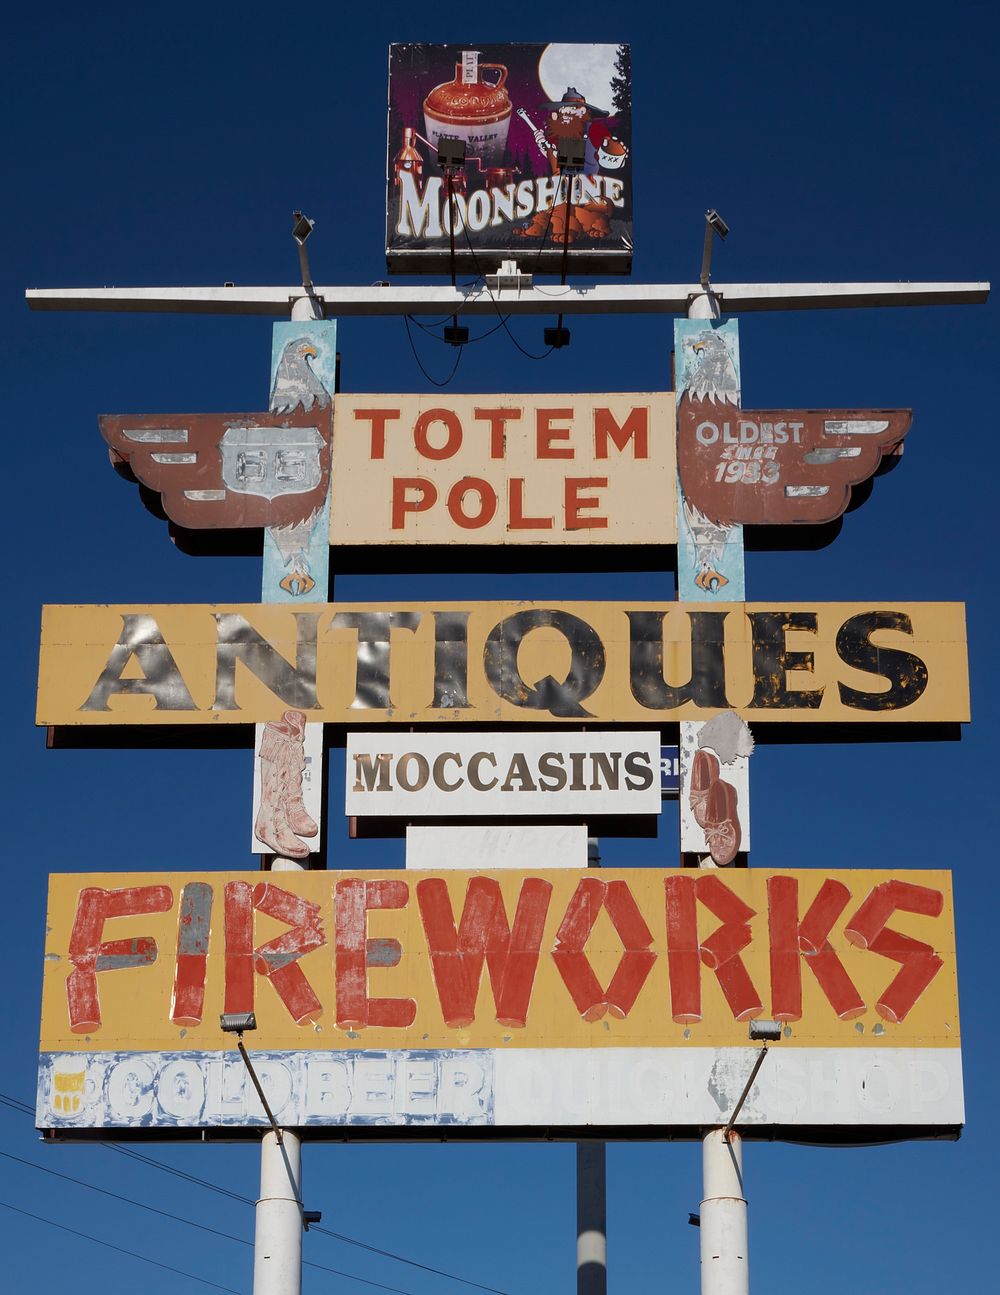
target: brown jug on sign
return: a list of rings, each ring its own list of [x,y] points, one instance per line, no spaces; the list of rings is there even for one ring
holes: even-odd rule
[[[426,97],[423,104],[426,135],[433,149],[437,150],[441,138],[457,139],[466,141],[468,159],[479,158],[484,165],[500,163],[505,150],[512,109],[510,98],[505,87],[508,73],[506,66],[499,64],[479,63],[477,51],[463,51],[461,62],[457,63],[454,80],[437,85]],[[483,73],[496,74],[492,79],[485,79]]]

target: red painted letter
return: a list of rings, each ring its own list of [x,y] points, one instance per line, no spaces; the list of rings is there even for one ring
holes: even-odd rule
[[[417,883],[417,897],[444,1021],[453,1029],[473,1023],[485,958],[494,997],[496,1020],[503,1025],[524,1027],[540,951],[540,944],[552,889],[550,882],[528,877],[522,883],[511,932],[498,881],[487,877],[470,878],[458,931],[445,880],[431,877]]]
[[[143,936],[101,942],[105,922],[111,918],[169,911],[174,901],[170,887],[150,885],[113,890],[87,886],[80,892],[69,945],[69,956],[74,968],[67,979],[66,988],[70,1027],[73,1033],[86,1033],[98,1029],[102,1022],[97,982],[97,972],[151,965],[157,958],[157,947],[153,937]]]
[[[799,1020],[802,1014],[801,956],[812,972],[839,1019],[852,1019],[865,1012],[865,1004],[829,941],[830,931],[850,900],[850,892],[844,884],[827,877],[800,924],[798,916],[798,879],[793,877],[777,876],[767,880],[770,946],[772,1017],[777,1020]]]
[[[368,909],[398,909],[406,907],[409,895],[408,883],[395,880],[367,880],[350,878],[336,883],[336,920],[335,972],[337,1024],[343,1028],[362,1028],[369,1026],[404,1028],[412,1024],[416,1014],[415,1000],[400,998],[368,998],[367,967],[396,965],[403,952],[396,940],[368,939],[366,913]]]
[[[684,1023],[702,1019],[700,971],[691,953],[696,948],[700,961],[713,970],[735,1019],[746,1020],[763,1013],[763,1005],[739,954],[752,940],[749,920],[755,913],[720,880],[712,874],[701,874],[696,877],[674,876],[665,878],[668,947],[673,1019]],[[724,922],[702,942],[697,932],[696,899]]]
[[[876,885],[845,928],[845,934],[852,943],[879,955],[901,963],[901,969],[876,1002],[876,1011],[894,1024],[902,1021],[944,963],[929,945],[888,928],[885,923],[897,909],[935,918],[943,911],[943,896],[940,891],[897,880],[890,880]]]
[[[596,1021],[607,1013],[623,1019],[631,1009],[656,959],[656,953],[650,949],[653,938],[626,883],[622,881],[607,882],[589,877],[581,880],[568,906],[558,931],[552,957],[581,1016],[587,1021]],[[584,949],[603,905],[622,943],[623,949],[618,965],[606,990],[602,989]]]

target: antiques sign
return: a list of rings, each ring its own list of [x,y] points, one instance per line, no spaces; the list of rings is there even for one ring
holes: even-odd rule
[[[484,602],[472,603],[149,606],[50,606],[43,611],[37,722],[42,725],[246,724],[278,719],[291,707],[310,721],[362,726],[373,723],[549,723],[556,720],[643,725],[713,716],[731,708],[749,722],[962,722],[970,718],[964,606],[954,603],[697,604]]]
[[[44,968],[38,1124],[57,1133],[121,1127],[175,1131],[266,1122],[241,1060],[219,1026],[219,1012],[255,1011],[267,1050],[255,1051],[255,1066],[281,1126],[333,1127],[339,1135],[373,1126],[479,1127],[536,1137],[572,1127],[610,1127],[622,1136],[683,1135],[724,1120],[744,1086],[758,1049],[747,1046],[747,1019],[764,1016],[783,1022],[784,1036],[752,1092],[740,1124],[745,1137],[808,1128],[819,1142],[955,1134],[962,1120],[961,1068],[950,875],[943,871],[716,870],[636,869],[415,873],[349,872],[55,875],[51,877]]]

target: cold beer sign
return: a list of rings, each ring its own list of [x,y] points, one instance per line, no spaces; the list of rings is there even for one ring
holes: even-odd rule
[[[53,876],[50,881],[38,1103],[39,1125],[62,1134],[93,1128],[193,1129],[264,1122],[241,1061],[219,1028],[219,1012],[256,1012],[256,1064],[279,1122],[343,1135],[378,1127],[520,1129],[529,1137],[589,1126],[640,1136],[685,1134],[727,1118],[753,1064],[746,1021],[763,1015],[781,1021],[785,1037],[772,1054],[744,1114],[745,1131],[782,1129],[820,1141],[955,1133],[963,1116],[950,878],[947,873],[768,869],[728,872],[650,868],[599,870]]]

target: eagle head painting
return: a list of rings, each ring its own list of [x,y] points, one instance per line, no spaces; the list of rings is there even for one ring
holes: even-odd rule
[[[694,583],[707,594],[716,594],[728,581],[720,570],[725,546],[737,525],[823,524],[841,517],[851,500],[851,487],[872,477],[886,454],[899,454],[913,418],[910,410],[741,410],[740,383],[736,365],[723,333],[707,328],[684,341],[677,413],[678,465],[684,518],[695,549],[698,570]]]
[[[307,559],[308,542],[327,498],[331,464],[332,399],[310,364],[319,354],[311,339],[300,336],[286,343],[277,362],[269,413],[174,415],[105,415],[98,421],[114,464],[125,467],[136,481],[158,493],[164,513],[177,525],[191,529],[268,529],[288,570],[279,584],[292,596],[305,596],[315,587]]]

